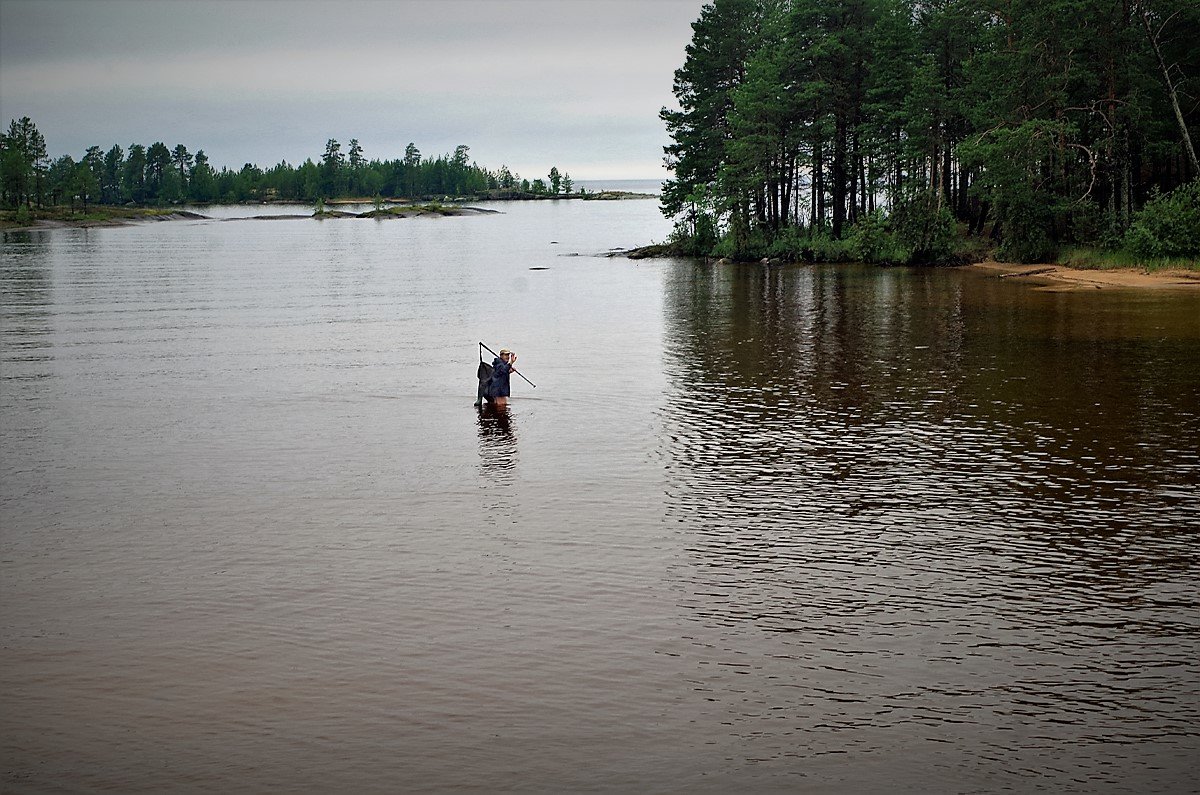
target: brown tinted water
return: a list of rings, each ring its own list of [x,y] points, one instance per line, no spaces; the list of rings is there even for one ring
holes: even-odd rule
[[[922,790],[1177,791],[1193,788],[1200,742],[1200,300],[1194,292],[1045,293],[966,271],[734,266],[596,259],[592,253],[665,235],[653,202],[507,204],[499,216],[378,222],[225,221],[7,235],[0,267],[0,477],[0,781],[5,791],[861,791]],[[516,380],[507,415],[473,410],[477,340],[515,348],[536,389]]]

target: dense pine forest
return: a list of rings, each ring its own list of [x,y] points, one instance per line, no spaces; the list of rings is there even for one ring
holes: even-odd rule
[[[412,142],[408,145],[403,158],[394,160],[367,160],[357,139],[351,139],[345,152],[337,139],[329,139],[318,162],[308,159],[298,167],[282,162],[266,171],[249,162],[237,171],[226,167],[216,170],[203,150],[191,152],[181,143],[170,149],[162,142],[108,148],[90,147],[77,162],[70,154],[51,159],[43,135],[29,117],[11,121],[8,131],[0,136],[0,193],[5,207],[29,207],[60,204],[165,205],[187,202],[305,201],[358,197],[434,198],[490,195],[496,198],[572,194],[575,188],[569,175],[552,167],[546,179],[524,180],[504,166],[491,172],[469,159],[469,146],[459,145],[454,153],[426,159]]]
[[[679,108],[661,111],[671,138],[665,161],[674,174],[664,188],[663,212],[676,220],[674,247],[689,253],[747,258],[852,259],[888,263],[951,262],[983,247],[1011,261],[1044,261],[1074,246],[1126,251],[1139,258],[1200,256],[1200,174],[1195,145],[1200,128],[1200,4],[1192,0],[716,0],[703,8],[673,87]]]

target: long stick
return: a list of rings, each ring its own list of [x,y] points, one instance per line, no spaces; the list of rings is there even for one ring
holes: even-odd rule
[[[519,371],[512,367],[512,372],[514,372],[533,387],[536,388],[536,385],[526,377]],[[479,345],[498,358],[499,358],[499,355],[489,347],[480,341]]]

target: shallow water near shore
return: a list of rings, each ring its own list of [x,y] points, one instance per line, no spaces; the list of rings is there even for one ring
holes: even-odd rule
[[[0,272],[0,785],[9,792],[317,791],[1180,791],[1194,788],[1200,728],[1200,297],[1183,291],[1047,293],[975,272],[827,266],[706,266],[683,260],[633,261],[593,256],[667,236],[652,201],[487,204],[503,214],[449,218],[173,222],[118,229],[67,229],[5,234]],[[507,414],[474,410],[477,341],[513,348],[536,389],[516,379]]]

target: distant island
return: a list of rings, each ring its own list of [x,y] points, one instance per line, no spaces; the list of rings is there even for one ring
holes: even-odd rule
[[[34,211],[0,210],[0,230],[12,231],[26,229],[69,227],[85,228],[126,226],[142,223],[175,220],[217,220],[198,212],[176,208],[96,205],[87,208],[56,205],[46,205]],[[358,198],[337,200],[327,203],[319,199],[314,211],[305,213],[283,212],[218,219],[224,221],[316,219],[399,219],[432,216],[445,217],[496,214],[498,210],[468,206],[464,203],[473,199],[460,197],[448,202],[412,202],[402,199]],[[601,191],[558,196],[507,196],[492,200],[554,199],[611,200],[657,198],[653,195],[616,191]],[[264,201],[242,203],[284,209],[298,205],[290,201]],[[360,212],[351,212],[337,208],[374,203],[374,209]]]
[[[43,135],[29,116],[12,122],[0,140],[0,225],[8,228],[29,226],[38,220],[58,224],[121,223],[169,216],[163,210],[183,204],[242,203],[255,204],[300,203],[318,207],[317,216],[332,217],[323,207],[340,203],[375,203],[377,212],[390,205],[389,217],[412,215],[417,202],[435,203],[442,208],[465,201],[608,200],[647,198],[651,195],[614,191],[593,192],[577,187],[568,173],[553,165],[545,178],[526,179],[505,166],[492,170],[471,160],[468,145],[459,145],[454,152],[427,159],[412,142],[402,158],[390,160],[367,159],[357,138],[350,140],[345,153],[337,139],[327,139],[324,153],[295,167],[284,160],[266,170],[248,162],[240,169],[214,168],[202,148],[192,152],[182,143],[170,148],[163,142],[88,148],[77,161],[71,154],[50,158]],[[448,209],[426,211],[438,214],[455,214]]]

